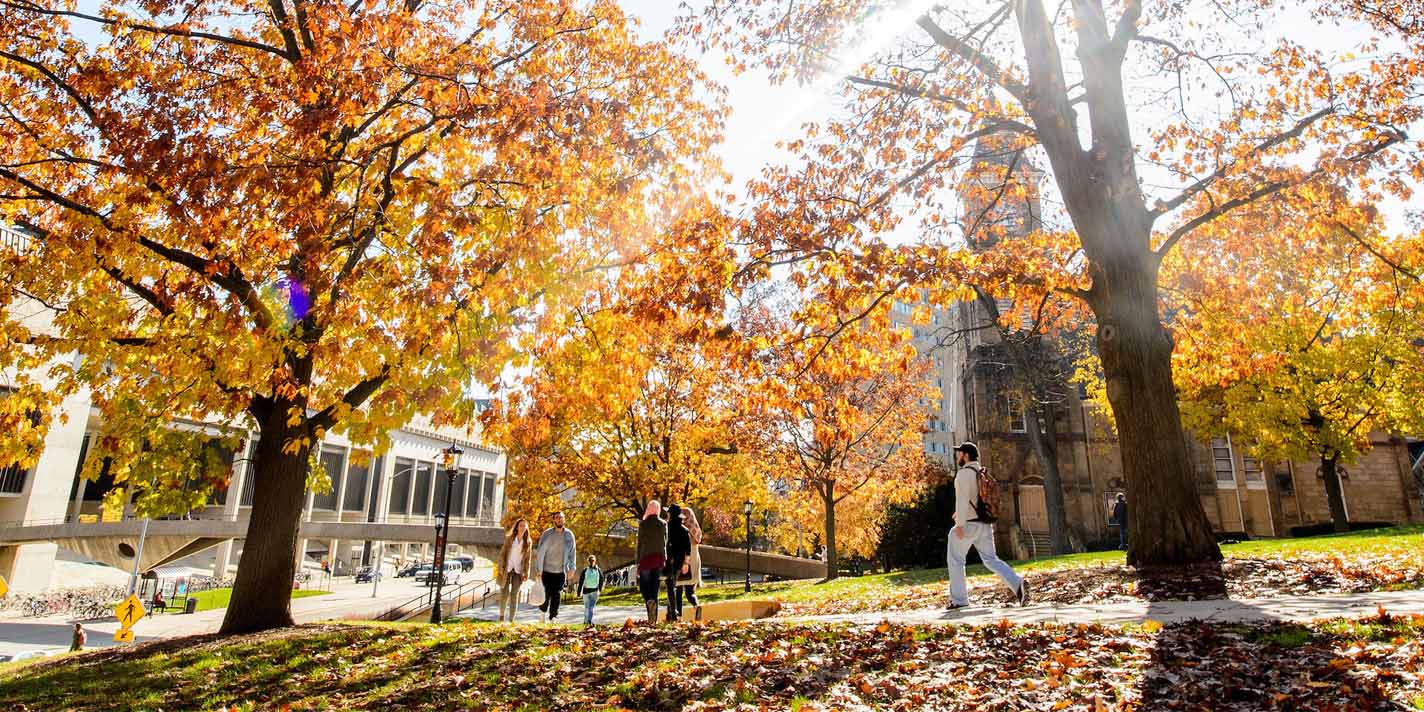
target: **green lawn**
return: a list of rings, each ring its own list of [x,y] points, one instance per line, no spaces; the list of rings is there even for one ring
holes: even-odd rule
[[[755,583],[751,594],[744,594],[742,582],[706,585],[698,591],[699,601],[708,602],[746,598],[771,598],[787,603],[816,603],[836,599],[886,593],[898,589],[943,581],[948,576],[945,568],[896,571],[857,577],[845,577],[829,582],[811,580]],[[1424,552],[1424,526],[1415,525],[1306,538],[1257,540],[1222,546],[1223,554],[1228,557],[1289,557],[1296,554],[1324,554],[1355,555],[1387,554],[1404,551]],[[1021,573],[1100,565],[1126,563],[1122,551],[1105,551],[1038,558],[1013,562],[1015,569]],[[599,605],[640,605],[641,599],[635,587],[605,589]],[[988,576],[990,572],[976,564],[968,569],[969,576]]]
[[[232,592],[232,588],[218,588],[187,595],[182,598],[194,598],[198,600],[197,610],[201,611],[228,607]],[[318,590],[299,589],[292,592],[292,598],[297,599],[312,596],[323,595],[330,592]]]

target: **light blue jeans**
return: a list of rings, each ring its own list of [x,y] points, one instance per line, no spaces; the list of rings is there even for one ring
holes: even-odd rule
[[[969,605],[965,567],[969,548],[977,550],[985,567],[996,574],[1013,591],[1017,592],[1023,580],[1009,565],[996,556],[994,541],[994,533],[992,525],[980,522],[969,522],[961,526],[965,534],[962,539],[956,536],[953,529],[949,532],[947,557],[951,584],[951,603],[957,606]]]
[[[584,623],[591,626],[593,622],[593,611],[600,594],[596,592],[585,593],[583,597],[584,605]]]

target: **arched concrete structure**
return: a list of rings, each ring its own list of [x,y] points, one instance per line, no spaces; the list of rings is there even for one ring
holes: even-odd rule
[[[140,519],[116,522],[31,524],[0,525],[0,544],[53,543],[122,570],[132,569],[143,523]],[[247,521],[235,519],[189,519],[185,520],[150,520],[145,538],[140,571],[146,571],[230,540],[246,536]],[[427,542],[434,540],[434,529],[428,525],[363,522],[322,522],[302,521],[298,536],[311,539],[384,541],[389,542]],[[481,557],[491,560],[497,557],[504,531],[498,527],[452,526],[448,534],[449,543],[474,549]]]

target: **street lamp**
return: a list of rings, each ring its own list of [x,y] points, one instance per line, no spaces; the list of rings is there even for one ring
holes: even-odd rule
[[[744,502],[744,513],[746,520],[746,567],[744,588],[744,592],[750,593],[751,589],[751,569],[752,531],[751,516],[753,509],[753,503],[749,500]]]
[[[432,575],[436,577],[436,588],[431,613],[431,622],[437,624],[441,622],[441,600],[445,575],[444,570],[447,541],[450,501],[457,472],[456,465],[463,451],[454,444],[442,451],[442,466],[446,469],[447,488],[443,511],[436,514],[436,547],[434,557]]]

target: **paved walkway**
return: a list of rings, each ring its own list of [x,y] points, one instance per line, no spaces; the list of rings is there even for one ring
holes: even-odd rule
[[[885,622],[912,624],[990,624],[1006,619],[1016,623],[1083,623],[1126,624],[1153,621],[1168,623],[1197,619],[1219,622],[1301,621],[1332,617],[1358,617],[1376,614],[1380,607],[1394,614],[1424,613],[1424,590],[1303,596],[1257,599],[1061,605],[1045,604],[1017,607],[973,606],[953,612],[931,609],[765,619],[764,623],[805,622],[840,622],[869,625]],[[338,584],[331,594],[293,600],[293,617],[301,623],[370,617],[420,594],[422,587],[404,580],[394,583],[382,582],[379,597],[370,598],[370,585]],[[0,653],[39,649],[52,653],[67,649],[72,624],[61,618],[0,621]],[[214,632],[219,628],[225,611],[218,609],[190,615],[164,614],[145,618],[135,626],[137,641]],[[630,619],[640,622],[646,617],[641,607],[600,606],[595,609],[595,624],[620,625]],[[110,620],[87,624],[90,647],[110,647],[117,621]],[[555,624],[576,626],[582,622],[582,605],[564,605]],[[488,621],[497,619],[497,607],[462,612],[458,617]],[[537,608],[522,606],[516,621],[528,623],[542,620]]]
[[[1357,617],[1375,614],[1380,606],[1392,613],[1424,613],[1424,589],[1410,591],[1299,596],[1262,599],[1111,603],[1107,604],[1043,604],[1018,607],[973,606],[951,612],[941,609],[886,611],[833,615],[776,617],[763,622],[843,622],[855,624],[877,624],[883,622],[927,624],[991,624],[1006,619],[1016,623],[1078,623],[1135,624],[1150,620],[1167,623],[1198,619],[1219,622],[1302,621],[1332,617]],[[595,624],[621,624],[630,618],[640,622],[646,619],[641,607],[600,606],[595,609]],[[577,624],[582,622],[583,605],[566,605],[560,610],[559,624]],[[488,621],[497,620],[497,609],[465,611],[459,617]],[[517,622],[539,622],[541,618],[536,608],[523,607],[517,617]]]
[[[883,622],[916,623],[988,624],[1007,619],[1016,623],[1090,623],[1121,624],[1140,623],[1150,620],[1167,623],[1197,619],[1218,622],[1302,621],[1333,617],[1357,617],[1375,614],[1380,607],[1392,613],[1424,613],[1424,590],[1347,594],[1324,594],[1257,599],[1112,603],[1108,604],[1043,604],[1018,607],[972,606],[954,611],[933,609],[782,618],[776,620],[839,622],[866,624]]]
[[[329,594],[294,599],[291,605],[294,619],[300,624],[337,619],[369,619],[423,593],[426,588],[410,579],[388,579],[379,583],[378,596],[373,598],[371,584],[336,583]],[[64,615],[44,618],[14,618],[0,621],[0,654],[39,650],[51,653],[67,650],[72,634],[72,620]],[[213,609],[192,614],[164,613],[146,616],[134,626],[136,642],[156,639],[217,632],[226,613],[226,609]],[[112,638],[119,625],[114,618],[83,623],[87,633],[88,649],[114,646]]]

